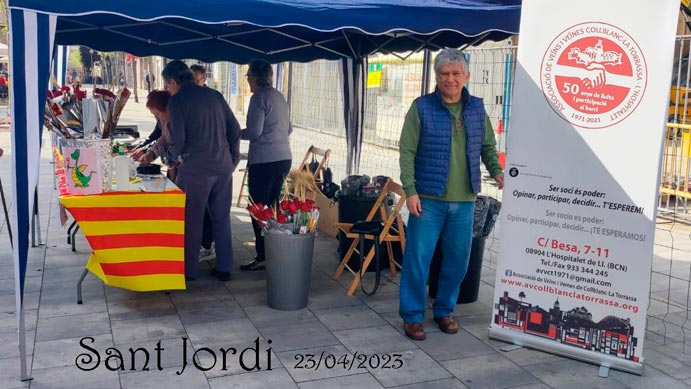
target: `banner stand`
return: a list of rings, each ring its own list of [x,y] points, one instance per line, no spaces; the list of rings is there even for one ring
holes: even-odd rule
[[[514,331],[491,327],[489,330],[489,338],[502,341],[569,358],[576,359],[603,367],[615,369],[639,375],[643,374],[643,365],[638,363],[627,361],[616,357],[605,355],[606,356],[594,355],[591,351],[575,349],[570,346],[559,344],[554,344],[554,341],[539,338],[534,336],[518,333]]]
[[[520,41],[517,55],[506,180],[502,200],[500,243],[496,272],[493,308],[489,334],[492,338],[600,365],[600,376],[606,376],[609,368],[642,375],[660,176],[660,162],[673,64],[676,22],[680,13],[678,0],[626,0],[563,2],[557,8],[551,0],[533,0],[522,3]]]

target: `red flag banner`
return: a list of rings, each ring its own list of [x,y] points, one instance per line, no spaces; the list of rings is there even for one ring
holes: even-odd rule
[[[185,194],[178,189],[158,193],[136,192],[114,192],[85,196],[62,196],[60,202],[74,217],[93,250],[86,267],[106,284],[136,291],[147,291],[185,289],[184,270],[184,218]]]

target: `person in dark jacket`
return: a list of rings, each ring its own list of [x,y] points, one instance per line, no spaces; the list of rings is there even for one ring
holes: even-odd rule
[[[137,160],[146,153],[150,145],[161,137],[162,133],[162,129],[161,125],[159,121],[157,121],[154,129],[151,134],[147,138],[147,139],[136,147],[133,151],[132,158]]]
[[[197,277],[202,225],[205,208],[209,209],[213,227],[213,236],[216,243],[216,262],[211,274],[224,282],[230,280],[230,271],[233,257],[231,238],[230,211],[232,192],[232,174],[239,161],[240,126],[228,104],[220,93],[212,89],[196,85],[191,71],[184,62],[177,60],[167,64],[162,73],[167,89],[172,95],[169,101],[170,117],[169,127],[171,136],[168,151],[169,159],[179,166],[175,184],[186,193],[184,250],[185,256],[185,274],[188,281]]]
[[[400,139],[400,159],[401,182],[406,193],[406,204],[410,214],[401,277],[399,314],[403,318],[405,334],[416,341],[426,338],[422,324],[426,303],[426,285],[431,261],[437,240],[441,237],[443,257],[437,294],[432,308],[435,320],[444,333],[457,333],[458,326],[452,314],[455,307],[461,282],[467,269],[472,239],[472,228],[475,197],[481,188],[480,161],[484,163],[491,176],[503,187],[503,172],[498,160],[493,130],[480,99],[470,95],[465,86],[470,76],[467,60],[460,50],[448,49],[438,53],[434,64],[437,86],[436,90],[415,100],[406,116]]]
[[[216,255],[213,243],[213,234],[210,211],[207,209],[204,216],[202,232],[202,241],[199,256],[199,261],[207,261],[213,259]],[[195,83],[200,86],[206,86],[206,69],[201,64],[195,64],[190,67],[191,72],[192,71]]]
[[[192,71],[194,79],[196,84],[202,86],[206,86],[206,70],[204,66],[199,64],[195,64],[190,67],[191,72]]]

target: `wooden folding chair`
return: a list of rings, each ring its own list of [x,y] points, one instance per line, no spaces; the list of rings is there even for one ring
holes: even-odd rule
[[[323,149],[316,147],[312,145],[308,150],[305,155],[299,167],[299,171],[300,170],[312,171],[309,165],[314,161],[318,161],[318,166],[315,171],[312,172],[315,178],[315,182],[320,189],[324,181],[324,172],[326,169],[328,160],[330,156],[331,149]]]
[[[344,233],[346,237],[354,239],[333,276],[337,280],[345,268],[355,277],[346,293],[352,296],[375,255],[376,247],[376,241],[364,258],[362,267],[359,271],[355,271],[348,266],[349,261],[355,253],[360,254],[358,247],[361,237],[367,240],[375,241],[375,234],[359,233],[354,232],[363,230],[358,225],[366,224],[371,226],[378,215],[382,223],[376,235],[380,244],[386,242],[389,265],[392,277],[396,277],[396,267],[401,268],[400,264],[395,259],[391,242],[400,242],[401,250],[405,250],[405,234],[400,211],[406,201],[406,196],[401,186],[389,178],[363,223],[336,223],[337,227]],[[387,208],[390,198],[389,193],[395,193],[399,198],[392,210],[387,215]]]
[[[236,207],[240,208],[242,206],[242,202],[243,198],[245,199],[249,199],[248,175],[248,170],[247,166],[238,170],[243,173],[242,183],[241,181],[240,190],[237,199],[236,203]],[[247,161],[248,157],[246,153],[240,153],[240,161],[244,160]]]
[[[238,195],[236,203],[236,207],[240,208],[241,206],[242,208],[242,203],[243,199],[249,199],[249,189],[247,180],[248,178],[248,170],[247,168],[243,168],[238,171],[243,172],[243,176]]]

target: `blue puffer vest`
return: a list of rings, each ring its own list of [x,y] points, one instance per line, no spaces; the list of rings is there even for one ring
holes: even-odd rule
[[[415,160],[415,171],[416,189],[418,193],[441,197],[445,194],[449,168],[452,138],[452,115],[442,102],[440,92],[436,91],[418,98],[416,102],[421,125],[421,132]],[[466,135],[466,153],[473,194],[479,193],[481,184],[480,161],[482,146],[484,141],[485,121],[485,113],[482,99],[470,95],[465,87],[462,91],[463,111],[463,117]]]

